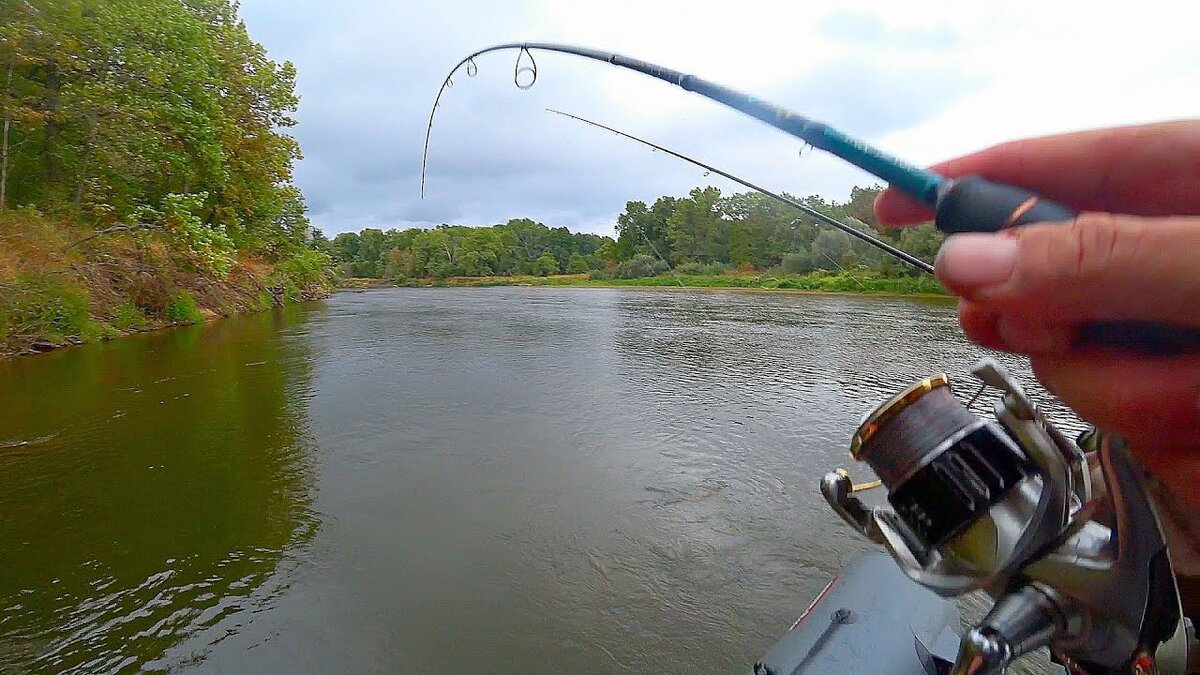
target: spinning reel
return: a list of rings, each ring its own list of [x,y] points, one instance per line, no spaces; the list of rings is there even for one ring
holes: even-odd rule
[[[851,456],[870,465],[885,489],[890,507],[869,508],[854,494],[877,484],[854,485],[843,469],[823,477],[820,490],[834,510],[857,531],[886,549],[909,578],[947,598],[983,589],[995,600],[991,610],[964,638],[951,674],[974,675],[1003,672],[1012,662],[1041,647],[1049,647],[1056,662],[1072,673],[1181,674],[1187,672],[1188,620],[1182,616],[1179,595],[1157,511],[1143,484],[1143,477],[1120,440],[1100,434],[1094,451],[1086,453],[1045,419],[1016,381],[995,361],[984,358],[971,372],[985,386],[1001,391],[993,421],[977,417],[956,399],[944,374],[914,384],[870,413],[852,438]]]

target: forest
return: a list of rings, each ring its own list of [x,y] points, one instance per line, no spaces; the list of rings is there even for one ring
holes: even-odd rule
[[[430,285],[457,277],[490,282],[569,275],[586,282],[720,276],[719,286],[753,274],[848,277],[865,290],[865,280],[893,280],[881,290],[930,289],[937,285],[859,241],[756,193],[725,194],[711,186],[647,203],[630,200],[613,224],[612,236],[581,233],[521,217],[489,226],[446,224],[431,228],[369,229],[328,238],[308,222],[304,199],[292,176],[302,148],[288,132],[296,123],[295,66],[274,61],[250,35],[233,0],[7,0],[0,9],[0,354],[27,352],[322,297],[342,278],[371,278],[411,285]],[[942,238],[931,226],[895,231],[875,229],[871,206],[879,186],[854,188],[844,204],[809,195],[802,202],[931,260]]]
[[[198,321],[205,316],[229,314],[324,294],[332,282],[328,255],[315,248],[302,195],[292,181],[293,163],[301,157],[299,145],[287,132],[298,104],[293,65],[273,62],[249,34],[232,0],[7,0],[0,4],[0,285],[0,339],[6,351],[43,349],[65,341],[85,341],[157,325]]]
[[[694,189],[682,197],[662,196],[652,204],[630,200],[614,224],[616,237],[573,233],[564,227],[551,227],[523,218],[487,227],[444,225],[432,229],[366,230],[341,234],[318,245],[336,261],[346,277],[373,277],[405,282],[411,279],[529,275],[588,274],[591,279],[629,279],[678,274],[711,276],[763,272],[788,275],[854,272],[869,278],[912,278],[923,274],[862,241],[757,192],[724,195],[712,186]],[[944,237],[930,224],[898,230],[874,227],[873,202],[881,187],[854,187],[847,202],[837,203],[815,195],[804,198],[789,197],[929,261],[934,257]]]

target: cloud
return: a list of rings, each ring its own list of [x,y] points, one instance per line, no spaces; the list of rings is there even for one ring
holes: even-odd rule
[[[765,125],[664,83],[578,58],[536,52],[540,79],[530,91],[519,91],[511,83],[515,51],[481,57],[475,79],[460,73],[442,101],[433,129],[426,198],[419,197],[421,151],[429,108],[446,71],[463,56],[487,44],[523,40],[561,41],[614,50],[696,73],[778,102],[913,161],[926,161],[998,140],[1081,124],[1115,123],[1187,110],[1186,84],[1200,74],[1184,16],[1176,8],[1171,22],[1158,22],[1151,7],[1133,19],[1008,3],[974,6],[929,0],[900,4],[864,0],[821,0],[783,5],[763,0],[745,0],[736,6],[699,0],[519,1],[498,4],[489,0],[381,3],[374,0],[242,0],[242,12],[252,36],[275,58],[296,62],[301,103],[295,133],[306,154],[295,173],[315,223],[329,234],[362,228],[453,223],[484,225],[519,216],[606,234],[628,200],[648,201],[710,182],[726,191],[741,189],[676,160],[603,132],[544,112],[545,106],[563,109],[659,142],[774,189],[844,200],[853,184],[872,184],[874,178],[820,152],[797,156],[803,145]]]
[[[778,88],[779,101],[792,105],[802,113],[864,138],[876,138],[907,128],[931,118],[967,96],[984,88],[987,82],[984,75],[972,72],[966,65],[956,64],[948,68],[942,63],[936,68],[890,61],[874,61],[855,56],[822,67]]]
[[[883,46],[904,49],[941,49],[960,46],[963,37],[944,24],[916,27],[900,27],[888,26],[880,16],[874,13],[839,10],[828,15],[817,24],[819,31],[832,40],[876,47]]]

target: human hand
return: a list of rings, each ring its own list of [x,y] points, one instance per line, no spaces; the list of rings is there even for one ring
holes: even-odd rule
[[[1200,408],[1200,354],[1158,358],[1077,346],[1076,338],[1081,323],[1108,320],[1149,320],[1200,328],[1200,216],[1200,121],[1184,121],[1077,133],[1007,143],[932,167],[935,172],[952,177],[970,174],[1024,188],[1085,212],[1071,223],[1032,225],[995,234],[962,234],[947,239],[935,263],[940,281],[960,298],[959,319],[966,336],[984,347],[1028,355],[1038,380],[1090,423],[1128,438],[1133,449],[1162,480],[1196,507],[1200,502]],[[929,220],[933,215],[895,190],[887,190],[876,200],[876,214],[885,224],[900,225]]]

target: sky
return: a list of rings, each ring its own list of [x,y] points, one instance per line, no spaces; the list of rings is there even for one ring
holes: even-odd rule
[[[430,108],[444,78],[461,57],[500,42],[565,42],[628,55],[714,80],[815,118],[913,163],[926,164],[1008,140],[1081,129],[1195,117],[1200,109],[1200,49],[1195,45],[1200,3],[1144,0],[1135,4],[1093,2],[1009,2],[821,0],[778,1],[478,0],[241,0],[241,14],[252,36],[276,59],[295,62],[300,102],[294,134],[305,152],[295,171],[314,224],[326,233],[453,224],[480,226],[525,217],[571,230],[610,234],[627,201],[686,195],[693,187],[714,185],[728,195],[743,188],[612,134],[544,111],[551,106],[640,136],[772,189],[845,201],[852,186],[876,184],[874,177],[730,109],[646,76],[571,56],[535,51],[538,79],[528,91],[513,86],[516,51],[481,56],[475,78],[459,70],[439,107],[433,129],[424,200],[420,194],[421,152]]]

